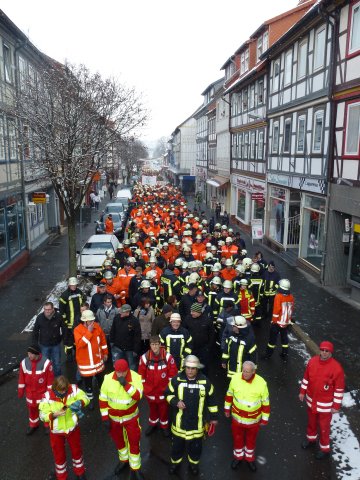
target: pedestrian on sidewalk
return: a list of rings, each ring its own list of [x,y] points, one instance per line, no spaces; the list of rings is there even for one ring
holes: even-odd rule
[[[89,400],[84,392],[75,385],[69,383],[68,379],[63,376],[59,376],[54,381],[50,390],[46,392],[39,405],[40,415],[40,419],[50,425],[50,444],[52,449],[55,465],[55,473],[47,478],[55,480],[66,480],[68,476],[66,462],[66,455],[65,442],[67,439],[71,452],[73,470],[78,480],[86,480],[85,469],[80,437],[79,419],[84,416],[82,408],[89,404]]]
[[[76,348],[76,357],[77,365],[85,387],[86,394],[90,401],[89,406],[90,411],[94,409],[94,397],[92,384],[95,376],[100,388],[104,377],[105,363],[108,357],[108,349],[105,335],[99,323],[95,322],[95,314],[89,309],[82,312],[81,319],[81,323],[74,330],[74,336]]]
[[[215,208],[215,216],[217,221],[221,220],[220,219],[221,209],[221,204],[218,202],[217,201]]]
[[[46,302],[43,308],[43,312],[38,315],[35,321],[33,333],[33,342],[39,345],[43,356],[49,359],[52,363],[55,378],[61,374],[61,343],[67,328],[63,318],[58,311],[56,311],[52,302]]]
[[[319,450],[316,455],[316,459],[322,459],[328,457],[331,451],[330,442],[330,426],[333,413],[339,412],[341,406],[345,385],[344,372],[340,363],[333,358],[334,347],[332,343],[328,341],[324,341],[320,343],[320,350],[319,354],[311,358],[307,365],[301,385],[299,398],[302,403],[305,398],[307,405],[308,420],[307,431],[307,437],[302,443],[302,448],[305,449],[313,445],[315,445],[319,434]]]
[[[149,405],[149,425],[145,431],[146,436],[151,435],[156,429],[158,424],[165,437],[169,437],[170,433],[168,427],[168,414],[169,407],[164,395],[164,393],[169,382],[178,372],[174,358],[166,351],[165,347],[161,346],[160,338],[158,335],[150,336],[150,349],[141,356],[139,366],[138,373],[141,375],[144,387],[144,393]]]
[[[29,427],[26,432],[26,435],[32,435],[38,428],[40,423],[39,414],[39,405],[42,398],[45,393],[52,385],[54,377],[52,365],[50,360],[41,354],[41,348],[36,344],[28,346],[27,353],[27,357],[22,360],[19,367],[18,388],[18,398],[22,398],[25,394],[29,418]],[[46,424],[44,428],[49,428]]]
[[[93,201],[96,211],[99,211],[99,207],[101,200],[99,193],[100,192],[95,192],[94,194]]]
[[[250,361],[244,361],[242,369],[242,373],[235,373],[230,382],[225,398],[225,417],[232,417],[232,431],[234,447],[234,458],[231,464],[231,468],[235,470],[239,465],[241,461],[245,460],[250,470],[254,472],[257,470],[255,459],[256,440],[260,427],[268,423],[270,412],[270,406],[268,388],[266,382],[263,378],[256,374],[256,367],[254,363]]]
[[[115,469],[115,475],[118,475],[129,465],[132,472],[137,480],[144,479],[141,469],[140,444],[141,431],[139,423],[139,412],[138,405],[143,393],[143,388],[141,376],[137,373],[129,368],[128,362],[124,359],[120,359],[115,362],[114,367],[115,371],[105,376],[103,384],[101,388],[99,399],[100,409],[103,423],[106,430],[110,435],[115,444],[118,451],[119,462]]]

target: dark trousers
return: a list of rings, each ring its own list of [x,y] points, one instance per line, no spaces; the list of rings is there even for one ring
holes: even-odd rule
[[[100,389],[103,382],[104,378],[105,371],[103,370],[104,371],[98,373],[94,376],[92,376],[82,377],[83,383],[85,387],[85,391],[90,400],[94,399],[93,388],[93,380],[95,376],[99,384],[98,385],[99,389]]]
[[[280,333],[281,343],[283,351],[283,353],[287,353],[288,345],[288,327],[281,328],[278,324],[273,324],[272,322],[270,329],[268,348],[272,351],[273,351],[276,345],[277,339],[278,334]]]
[[[264,318],[269,317],[271,318],[272,316],[274,300],[275,296],[266,296],[264,295],[262,299],[262,310],[263,316]]]
[[[190,440],[186,440],[183,438],[172,434],[171,459],[171,464],[179,464],[183,459],[185,449],[187,449],[188,457],[189,462],[193,464],[198,464],[200,460],[202,449],[202,438],[198,438]]]

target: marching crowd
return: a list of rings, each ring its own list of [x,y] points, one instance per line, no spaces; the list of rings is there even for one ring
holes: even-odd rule
[[[108,251],[98,279],[97,289],[89,304],[75,277],[68,279],[68,287],[59,298],[59,311],[48,301],[34,323],[33,342],[21,364],[19,378],[19,397],[26,395],[29,417],[28,436],[37,431],[41,419],[49,435],[55,463],[55,473],[48,478],[67,479],[65,439],[70,446],[74,472],[78,479],[86,479],[79,425],[85,407],[95,409],[93,382],[95,377],[99,387],[99,406],[104,427],[111,437],[118,452],[119,462],[115,470],[116,476],[129,466],[136,478],[142,479],[140,448],[139,402],[144,394],[149,406],[149,422],[144,435],[151,435],[158,427],[171,443],[169,474],[177,472],[186,450],[191,474],[198,475],[203,435],[213,436],[218,420],[218,408],[208,370],[211,358],[217,358],[230,380],[224,401],[224,415],[232,418],[233,454],[231,468],[235,470],[243,460],[254,473],[257,469],[255,458],[256,437],[261,426],[267,424],[271,410],[266,382],[256,371],[259,356],[254,329],[268,318],[270,322],[268,343],[260,357],[265,361],[271,359],[280,335],[282,361],[287,362],[289,348],[288,330],[293,320],[294,301],[289,280],[280,277],[273,261],[266,262],[260,251],[250,258],[240,234],[228,226],[206,219],[204,212],[189,209],[180,191],[170,185],[151,187],[138,184],[134,186],[126,237],[115,252]],[[316,442],[319,434],[319,449],[315,457],[320,459],[330,455],[330,416],[340,408],[344,387],[344,373],[339,363],[332,358],[333,345],[325,340],[320,346],[320,354],[309,362],[301,385],[300,400],[306,399],[308,410],[307,436],[302,445],[305,449]],[[61,373],[61,345],[62,341],[68,361],[76,359],[76,383],[72,384]]]

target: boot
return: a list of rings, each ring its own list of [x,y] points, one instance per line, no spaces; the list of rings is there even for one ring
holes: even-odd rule
[[[197,464],[193,464],[191,462],[189,465],[189,469],[192,475],[197,476],[199,473],[199,468]]]
[[[241,460],[235,459],[231,462],[231,469],[236,470],[240,464],[241,462]]]
[[[316,453],[315,457],[317,460],[321,460],[329,457],[330,456],[330,452],[327,452],[320,450]]]
[[[285,363],[286,361],[287,363],[288,357],[288,353],[284,348],[281,353],[279,355]]]
[[[26,435],[29,436],[30,436],[40,427],[36,426],[34,427],[28,427],[27,432],[26,430]]]
[[[254,462],[247,462],[248,467],[252,472],[256,472],[257,468],[256,463]]]
[[[162,433],[165,438],[169,438],[170,436],[170,432],[169,428],[164,428],[163,430],[162,428]]]
[[[149,436],[157,429],[157,425],[150,425],[146,428],[145,432],[145,436]]]
[[[87,480],[87,478],[85,474],[82,474],[82,475],[75,477],[79,480]]]
[[[141,470],[142,469],[137,469],[139,470],[133,470],[132,473],[132,477],[136,479],[137,480],[144,480],[145,477],[144,476]]]
[[[268,346],[266,350],[264,353],[261,357],[262,360],[266,360],[270,359],[273,353],[273,349],[270,349]]]
[[[128,465],[128,463],[126,462],[119,461],[119,462],[114,471],[115,475],[119,475]]]
[[[168,471],[170,475],[171,475],[175,474],[180,464],[170,464],[169,470]]]
[[[310,442],[307,438],[302,441],[301,446],[302,449],[306,449],[316,444],[314,443],[316,442]]]

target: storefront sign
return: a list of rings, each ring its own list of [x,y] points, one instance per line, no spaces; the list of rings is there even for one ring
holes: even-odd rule
[[[142,175],[142,180],[141,182],[143,185],[156,186],[156,183],[157,177],[155,176]]]
[[[32,197],[32,199],[33,203],[38,204],[45,204],[46,202],[46,193],[44,192],[33,192]]]
[[[264,201],[264,194],[262,193],[253,192],[252,194],[251,192],[251,199],[253,200]]]
[[[265,182],[249,177],[233,175],[231,177],[231,183],[238,188],[249,191],[252,193],[250,194],[255,194],[260,193],[258,194],[264,195],[265,189]]]
[[[262,239],[263,237],[263,223],[262,219],[253,219],[251,222],[252,235],[252,239]]]
[[[304,177],[272,173],[267,173],[267,182],[292,188],[304,191],[307,191],[315,193],[326,194],[327,184],[325,180],[321,179],[315,179]]]

